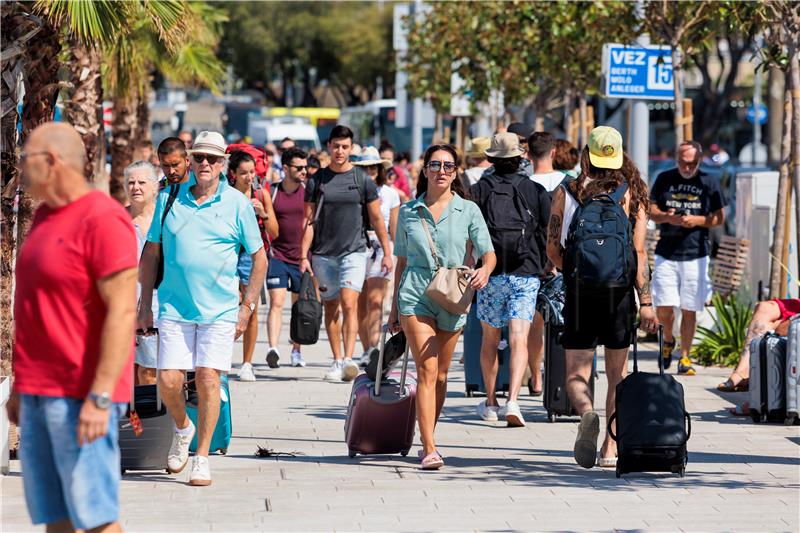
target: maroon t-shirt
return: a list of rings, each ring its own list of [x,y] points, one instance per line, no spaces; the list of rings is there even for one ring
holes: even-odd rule
[[[303,185],[291,194],[284,192],[282,184],[276,184],[277,192],[273,204],[279,228],[279,236],[271,242],[274,257],[286,263],[298,265],[300,261],[301,247],[303,233],[304,211],[304,199],[305,191]]]

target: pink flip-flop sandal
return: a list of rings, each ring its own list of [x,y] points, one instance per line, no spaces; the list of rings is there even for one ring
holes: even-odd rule
[[[440,454],[436,451],[435,451],[421,459],[421,470],[437,470],[444,466],[444,462]]]

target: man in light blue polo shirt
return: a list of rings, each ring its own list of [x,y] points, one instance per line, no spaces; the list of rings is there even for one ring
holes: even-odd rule
[[[198,447],[191,469],[189,484],[203,486],[211,484],[208,450],[220,409],[220,373],[230,371],[234,340],[244,332],[264,282],[267,262],[253,208],[249,200],[220,177],[226,157],[224,139],[220,133],[203,131],[198,135],[189,151],[193,173],[189,181],[178,185],[177,194],[173,188],[166,189],[160,194],[140,264],[142,292],[137,326],[146,331],[153,323],[150,301],[162,252],[164,258],[163,279],[159,286],[159,381],[163,400],[175,423],[176,430],[167,460],[167,468],[172,473],[181,472],[188,463],[189,445],[195,433],[195,427],[187,416],[183,391],[186,370],[195,369],[198,395]],[[236,266],[240,247],[252,256],[253,265],[249,285],[240,305]]]

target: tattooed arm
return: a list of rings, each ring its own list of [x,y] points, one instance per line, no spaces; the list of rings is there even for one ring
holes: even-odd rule
[[[560,186],[555,189],[551,206],[549,223],[547,233],[547,256],[555,267],[562,268],[563,256],[564,251],[560,241],[565,202],[565,190]]]
[[[652,304],[651,287],[651,274],[648,257],[646,249],[646,237],[648,217],[646,208],[642,206],[637,214],[635,223],[633,240],[638,260],[638,265],[635,285],[639,298],[640,304]]]

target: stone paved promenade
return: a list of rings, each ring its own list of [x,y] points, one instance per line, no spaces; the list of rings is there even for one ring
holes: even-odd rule
[[[733,419],[725,410],[744,395],[719,395],[713,388],[726,373],[719,369],[700,369],[696,377],[682,378],[693,427],[686,478],[657,474],[630,475],[616,480],[613,470],[582,469],[573,462],[572,452],[576,423],[568,419],[548,424],[540,399],[523,396],[520,403],[529,425],[516,430],[476,420],[473,399],[464,397],[463,366],[454,363],[448,399],[437,435],[447,464],[439,473],[418,471],[415,447],[408,459],[397,456],[348,458],[343,439],[343,427],[350,384],[327,384],[320,379],[329,362],[326,339],[306,351],[308,368],[270,370],[263,364],[266,344],[262,339],[257,349],[256,383],[232,382],[234,436],[228,455],[211,457],[213,485],[208,488],[187,487],[188,472],[174,478],[161,474],[125,475],[121,490],[123,526],[128,531],[420,531],[510,530],[743,531],[800,531],[800,428],[777,425],[755,425],[748,419]],[[19,463],[14,461],[11,475],[2,479],[2,532],[31,530],[22,492]],[[297,457],[257,458],[254,454],[258,445],[280,452],[297,452]],[[644,368],[655,368],[653,346],[646,346]],[[598,392],[604,396],[606,388],[601,357]],[[241,361],[239,343],[235,360]]]

